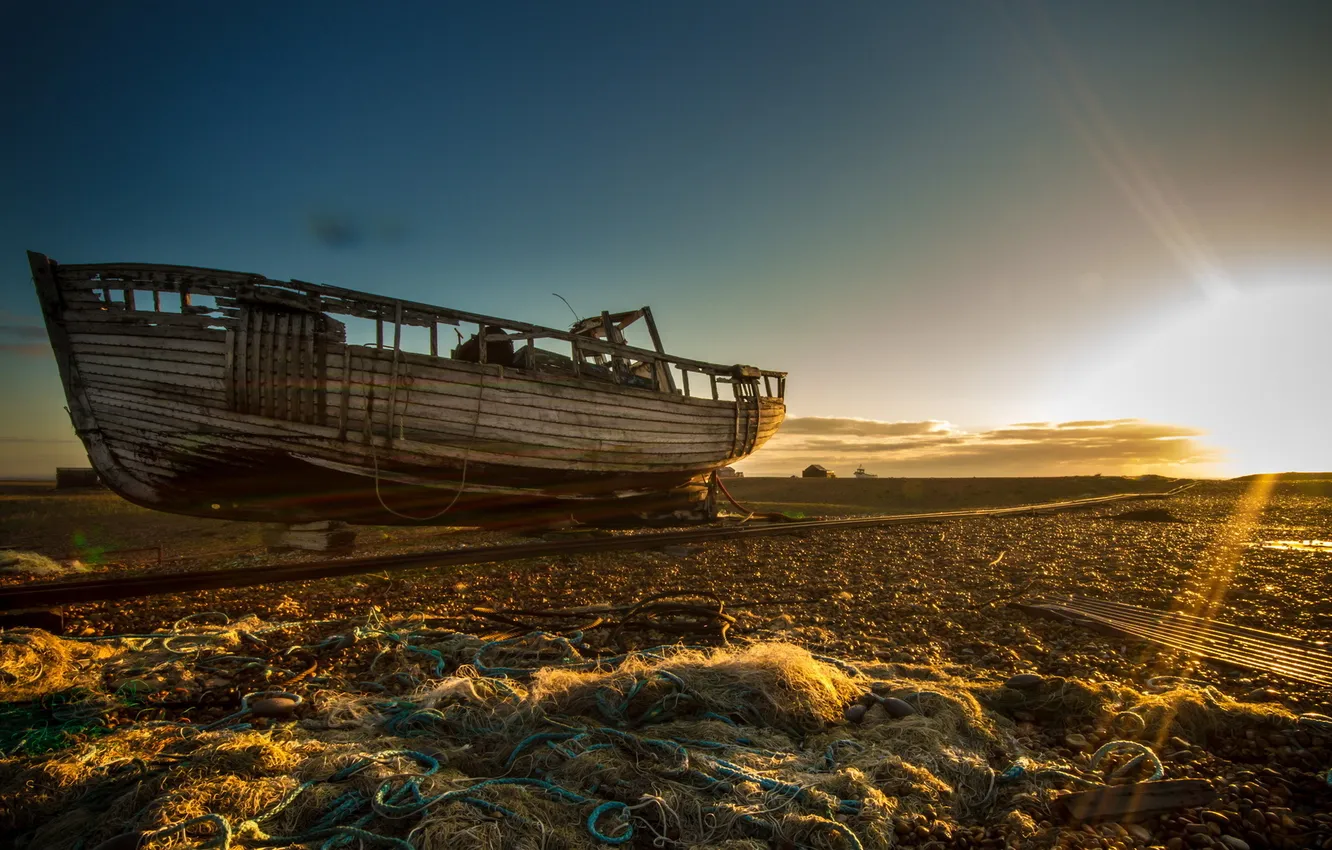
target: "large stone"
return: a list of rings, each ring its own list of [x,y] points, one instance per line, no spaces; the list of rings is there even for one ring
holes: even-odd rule
[[[893,697],[881,699],[880,703],[888,715],[894,718],[901,718],[916,714],[918,713],[912,705],[901,699]]]
[[[283,719],[291,717],[299,704],[296,700],[286,697],[269,697],[255,700],[248,705],[251,713],[254,717],[264,718]]]
[[[1030,673],[1018,674],[1010,678],[1005,682],[1005,686],[1016,689],[1033,689],[1043,684],[1044,678],[1038,674]]]

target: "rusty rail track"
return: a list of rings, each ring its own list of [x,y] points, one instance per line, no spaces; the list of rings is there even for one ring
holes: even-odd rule
[[[1159,610],[1078,596],[1067,596],[1017,604],[1022,609],[1111,632],[1120,636],[1139,639],[1190,653],[1205,659],[1247,669],[1273,673],[1300,681],[1332,687],[1332,653],[1323,643],[1307,641],[1281,634],[1214,620],[1181,612]]]
[[[852,529],[974,517],[995,517],[1080,510],[1121,502],[1169,498],[1190,487],[1192,483],[1161,493],[1129,493],[1012,507],[758,524],[723,527],[714,526],[678,531],[488,547],[442,550],[365,558],[282,564],[170,574],[161,573],[92,580],[34,583],[0,588],[0,611],[52,608],[72,604],[109,601],[176,593],[302,581],[378,572],[504,562],[545,556],[617,551],[643,551],[669,545],[837,529]]]

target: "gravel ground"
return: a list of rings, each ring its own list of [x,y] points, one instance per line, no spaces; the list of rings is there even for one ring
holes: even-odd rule
[[[655,593],[680,590],[712,593],[728,601],[738,620],[731,633],[736,639],[783,639],[838,657],[927,665],[971,678],[1002,680],[1017,673],[1123,683],[1141,689],[1153,676],[1188,676],[1237,698],[1278,702],[1293,711],[1332,713],[1332,692],[1263,673],[1217,667],[1175,652],[1032,616],[1006,603],[1047,593],[1076,593],[1156,608],[1197,611],[1219,597],[1218,619],[1321,641],[1332,639],[1332,552],[1253,546],[1276,540],[1332,540],[1332,496],[1322,481],[1277,485],[1268,493],[1250,483],[1204,483],[1163,505],[1178,522],[1116,520],[1115,515],[1141,506],[1121,505],[1068,514],[966,520],[862,530],[799,532],[775,537],[713,542],[682,552],[610,553],[205,593],[73,608],[67,612],[71,633],[147,632],[204,609],[283,620],[363,615],[374,605],[391,614],[425,613],[435,625],[476,632],[485,628],[468,608],[540,608],[632,602]],[[1221,799],[1211,811],[1189,810],[1139,826],[1044,830],[1039,834],[1070,846],[1261,847],[1332,847],[1332,787],[1322,778],[1332,766],[1332,741],[1304,729],[1204,742],[1173,739],[1162,748],[1172,779],[1197,775],[1221,783]],[[1076,756],[1069,734],[1097,743],[1107,730],[1066,725],[1060,718],[1021,718],[1030,733]],[[955,846],[1000,846],[1016,835],[1001,824],[961,825]],[[456,541],[486,544],[505,542],[501,535],[488,534]],[[925,839],[908,830],[901,843],[926,845],[938,836]]]

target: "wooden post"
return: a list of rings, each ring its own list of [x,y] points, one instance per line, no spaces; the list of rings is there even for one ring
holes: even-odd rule
[[[608,311],[602,310],[602,326],[608,343],[617,343],[617,335]],[[622,383],[621,369],[622,361],[618,353],[612,353],[610,357],[612,379],[615,384]]]
[[[644,306],[641,310],[649,331],[655,350],[660,354],[666,354],[653,316],[650,307]],[[663,363],[662,368],[665,378],[665,390],[674,394],[676,388],[673,377],[668,366]]]
[[[225,333],[225,344],[224,384],[227,407],[232,410],[236,409],[236,392],[237,384],[235,372],[236,331],[228,328]]]
[[[376,348],[382,350],[383,346],[383,307],[381,306],[376,309]]]
[[[487,363],[487,355],[488,343],[486,339],[487,329],[485,323],[478,323],[478,330],[477,334],[478,346],[478,363],[483,365]]]
[[[288,355],[290,318],[288,314],[284,313],[275,318],[276,324],[274,344],[272,350],[273,354],[276,392],[272,415],[276,418],[291,419],[291,385],[290,364]]]
[[[571,343],[573,367],[575,377],[580,377],[582,372],[583,360],[583,353],[577,339],[572,339]]]
[[[251,315],[251,311],[247,308],[242,308],[239,318],[239,331],[236,343],[236,351],[237,359],[234,391],[231,401],[233,409],[245,413],[250,412],[249,399],[248,346],[248,333]],[[182,301],[186,298],[182,292]]]
[[[278,346],[277,333],[277,315],[265,312],[264,317],[265,328],[263,349],[264,355],[266,390],[264,408],[265,415],[276,418],[277,414],[278,373],[279,361],[283,359],[283,350]]]
[[[436,321],[432,321],[430,327],[430,354],[433,358],[438,356],[438,324]]]
[[[391,447],[393,443],[393,431],[394,419],[397,415],[396,400],[399,370],[402,323],[402,305],[399,301],[395,306],[394,346],[390,376],[389,394],[388,401],[387,446]]]
[[[338,440],[345,440],[347,436],[350,389],[350,381],[352,369],[351,352],[351,346],[344,344],[342,358],[342,380],[338,427],[339,429]]]
[[[306,366],[303,377],[304,382],[302,398],[303,413],[308,407],[308,416],[304,420],[311,424],[324,424],[326,411],[322,402],[322,394],[324,378],[322,373],[323,357],[317,357],[316,344],[317,325],[315,315],[303,314],[303,338],[306,356]]]
[[[251,378],[248,382],[250,395],[249,412],[254,415],[263,415],[263,391],[262,360],[263,315],[260,311],[251,312],[249,366]]]
[[[681,373],[683,388],[683,396],[690,397],[689,378],[689,371],[681,366]]]
[[[717,379],[715,375],[710,375],[711,389],[713,400],[719,400],[719,392],[717,384]]]
[[[364,398],[362,442],[369,445],[373,437],[373,413],[375,382],[375,372],[376,358],[370,358],[362,358],[369,362],[366,368],[367,378],[364,394]]]

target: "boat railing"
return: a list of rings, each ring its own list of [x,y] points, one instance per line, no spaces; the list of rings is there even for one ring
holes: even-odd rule
[[[513,366],[543,372],[542,352],[564,361],[564,356],[536,348],[537,341],[556,340],[570,345],[569,364],[574,375],[690,396],[690,374],[707,378],[713,399],[721,399],[719,385],[729,385],[736,401],[784,397],[786,373],[742,365],[716,364],[670,354],[664,350],[648,307],[634,313],[646,316],[655,349],[637,347],[615,339],[617,335],[603,312],[604,339],[589,330],[599,326],[595,319],[582,320],[570,331],[301,280],[275,281],[259,275],[191,267],[131,263],[70,265],[51,263],[63,288],[95,295],[99,309],[133,313],[156,312],[176,323],[234,330],[247,306],[262,305],[336,316],[350,316],[375,321],[376,347],[386,350],[385,331],[392,329],[392,350],[401,351],[403,327],[428,328],[430,357],[450,357],[440,352],[438,326],[477,325],[475,362],[486,363],[489,343],[527,343]],[[164,305],[162,293],[178,294],[178,305]],[[210,297],[214,304],[194,303],[195,296]],[[677,388],[670,366],[679,371],[682,385]],[[148,303],[139,305],[141,291]]]

